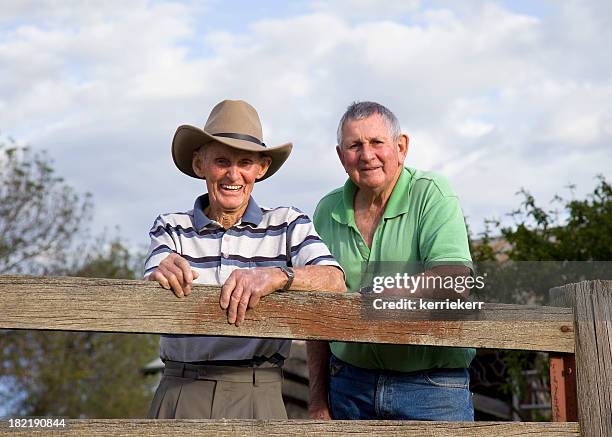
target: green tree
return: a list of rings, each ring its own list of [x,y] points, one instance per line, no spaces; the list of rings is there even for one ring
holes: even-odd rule
[[[6,331],[0,333],[0,403],[9,414],[38,416],[51,415],[74,417],[144,417],[152,395],[152,382],[141,375],[139,369],[157,354],[157,336],[84,332]],[[0,144],[0,228],[4,231],[0,236],[0,274],[28,273],[133,279],[139,275],[139,257],[122,245],[118,236],[111,240],[103,236],[88,244],[82,240],[87,236],[91,207],[89,196],[81,196],[54,174],[51,161],[46,154],[16,147],[13,142],[10,147]],[[78,258],[70,255],[78,246]]]
[[[553,204],[561,206],[561,210],[554,208],[546,209],[536,204],[534,197],[524,189],[520,190],[523,200],[519,209],[510,214],[515,220],[515,226],[498,227],[502,236],[509,242],[508,258],[519,261],[612,261],[612,185],[601,175],[597,177],[598,183],[592,193],[588,194],[585,199],[567,199],[557,196],[553,199]]]
[[[33,152],[29,147],[18,147],[12,139],[7,142],[0,142],[0,273],[56,274],[67,266],[70,255],[70,250],[77,235],[84,232],[90,220],[92,206],[89,194],[79,195],[56,174],[49,158],[44,152]]]
[[[487,300],[521,304],[546,303],[549,289],[563,284],[591,278],[609,279],[612,274],[607,264],[600,261],[612,261],[612,187],[603,176],[598,176],[595,188],[583,199],[565,199],[556,195],[548,208],[541,207],[527,190],[521,189],[518,194],[522,197],[520,207],[508,214],[515,222],[511,225],[503,225],[497,220],[488,220],[481,239],[477,241],[471,241],[472,257],[488,275],[489,294],[485,294]]]
[[[502,294],[514,298],[514,303],[545,302],[547,297],[546,291],[553,286],[579,281],[586,277],[608,279],[612,274],[608,265],[597,261],[612,261],[612,187],[605,177],[598,176],[595,188],[584,199],[566,198],[555,196],[548,207],[541,206],[527,190],[521,189],[518,193],[522,199],[519,207],[510,213],[514,223],[510,225],[502,225],[499,220],[488,220],[481,240],[471,242],[473,259],[477,262],[507,260],[512,262],[502,261],[496,269],[498,275],[493,287],[498,296]],[[502,351],[499,355],[509,381],[501,386],[502,392],[522,394],[526,388],[526,381],[522,374],[523,370],[530,368],[538,370],[544,386],[548,386],[548,366],[546,354],[523,351]],[[559,261],[556,263],[519,263],[533,261]],[[493,250],[494,245],[501,241],[500,250]]]

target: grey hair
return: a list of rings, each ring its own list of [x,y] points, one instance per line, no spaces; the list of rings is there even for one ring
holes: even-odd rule
[[[195,151],[194,149],[194,154],[198,155],[200,158],[200,159],[204,160],[205,159],[206,149],[206,144],[204,144],[196,149]]]
[[[385,123],[394,142],[401,136],[401,130],[399,122],[396,116],[387,108],[379,103],[367,101],[362,102],[354,102],[347,108],[340,121],[337,130],[337,139],[338,145],[342,145],[343,138],[342,133],[343,128],[347,121],[352,120],[361,120],[376,114],[380,115]]]

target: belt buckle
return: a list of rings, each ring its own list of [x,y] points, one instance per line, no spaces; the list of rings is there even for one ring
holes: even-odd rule
[[[197,370],[197,378],[195,379],[207,379],[205,378],[207,374],[208,373],[206,368],[202,367],[199,367]]]

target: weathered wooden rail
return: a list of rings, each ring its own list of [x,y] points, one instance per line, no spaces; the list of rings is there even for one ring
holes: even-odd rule
[[[300,339],[328,339],[369,342],[534,350],[566,352],[574,352],[573,312],[570,308],[494,304],[485,306],[480,321],[375,321],[362,319],[361,295],[299,292],[273,294],[265,298],[265,304],[249,311],[245,322],[239,329],[227,323],[225,314],[218,305],[219,287],[195,286],[193,295],[184,299],[173,298],[171,293],[165,292],[155,283],[144,281],[74,278],[0,277],[2,327],[20,329],[41,329],[155,333],[169,333]]]
[[[475,422],[471,423],[451,422],[381,421],[321,421],[299,420],[272,421],[222,420],[123,420],[91,419],[89,420],[69,420],[66,430],[54,431],[57,436],[96,436],[100,435],[121,436],[140,436],[144,435],[165,436],[195,436],[210,435],[226,437],[234,436],[261,437],[282,437],[290,435],[304,435],[322,437],[338,435],[363,436],[370,437],[374,435],[395,436],[441,436],[484,437],[536,435],[541,436],[580,436],[579,427],[576,422],[562,423],[530,422]],[[0,432],[9,436],[32,436],[32,431],[8,431],[5,425],[0,425]]]
[[[547,307],[487,304],[477,320],[435,321],[363,320],[361,297],[356,294],[309,293],[305,292],[276,293],[269,296],[254,310],[249,311],[245,322],[239,329],[227,323],[225,314],[218,304],[219,287],[196,286],[192,295],[184,299],[177,299],[154,283],[141,281],[75,278],[48,278],[13,276],[0,276],[0,329],[35,329],[190,334],[354,341],[442,346],[536,350],[553,352],[551,363],[551,383],[554,420],[571,422],[535,423],[484,422],[466,423],[374,421],[360,422],[334,421],[190,421],[70,420],[68,433],[124,435],[147,434],[164,435],[177,432],[189,435],[203,432],[222,435],[351,434],[427,435],[521,435],[525,434],[611,436],[612,430],[612,281],[592,281],[568,285],[551,291],[558,306]],[[4,421],[0,426],[0,434],[8,431]]]

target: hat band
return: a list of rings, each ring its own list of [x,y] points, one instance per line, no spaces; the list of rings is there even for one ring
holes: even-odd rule
[[[265,143],[264,143],[257,138],[249,135],[234,133],[213,133],[212,135],[214,136],[231,138],[236,139],[247,141],[266,147]]]

